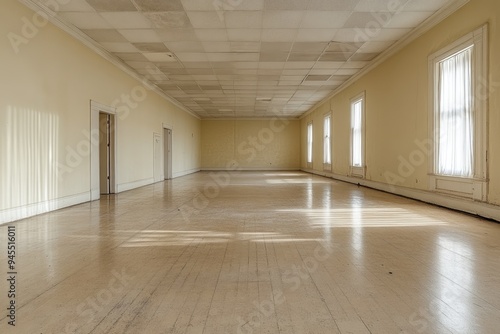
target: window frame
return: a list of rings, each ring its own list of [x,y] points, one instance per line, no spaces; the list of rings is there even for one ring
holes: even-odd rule
[[[331,171],[332,167],[332,135],[331,137],[332,131],[332,117],[331,113],[328,113],[324,115],[323,120],[323,169],[326,171]],[[328,126],[328,137],[325,132],[327,118],[329,123]],[[327,161],[327,156],[326,158],[327,150],[326,145],[328,142],[328,147],[329,161]]]
[[[431,140],[428,171],[429,181],[429,190],[450,195],[469,198],[479,201],[487,201],[488,171],[488,129],[487,125],[488,117],[488,96],[478,95],[485,92],[489,93],[488,79],[488,34],[487,25],[484,26],[466,35],[429,56],[428,62],[429,72],[429,139]],[[439,112],[439,66],[442,61],[473,45],[472,66],[472,94],[474,155],[473,160],[473,177],[450,176],[438,174],[438,160],[437,156],[439,144],[439,130],[438,126]]]
[[[366,166],[365,150],[366,144],[366,92],[364,91],[350,99],[350,159],[349,163],[350,167],[350,175],[354,177],[365,178]],[[360,137],[361,149],[361,166],[355,166],[353,162],[354,156],[354,132],[353,121],[354,105],[361,101],[361,127],[360,131],[361,139]]]

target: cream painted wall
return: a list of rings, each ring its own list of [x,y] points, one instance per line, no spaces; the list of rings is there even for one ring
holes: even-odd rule
[[[203,120],[201,124],[202,158],[202,169],[223,169],[234,160],[241,169],[285,169],[300,169],[300,121],[296,120]]]
[[[70,203],[86,197],[90,189],[90,162],[88,153],[90,121],[90,100],[117,107],[117,182],[123,189],[146,183],[151,183],[153,179],[153,133],[162,133],[162,123],[173,128],[173,176],[189,173],[199,169],[201,160],[200,141],[201,121],[166,100],[151,90],[146,90],[143,85],[59,29],[50,24],[38,29],[37,33],[18,46],[17,54],[6,36],[12,32],[22,37],[23,20],[32,21],[33,12],[14,0],[4,0],[0,13],[0,69],[0,152],[1,160],[0,181],[1,187],[0,214],[14,210],[37,212],[24,209],[31,205],[46,210],[57,207],[53,200]]]
[[[421,141],[429,138],[428,129],[428,56],[487,23],[489,27],[489,67],[491,92],[489,96],[489,170],[490,174],[489,193],[489,203],[500,205],[500,108],[500,66],[496,61],[500,56],[500,33],[498,25],[498,15],[500,11],[500,2],[493,0],[471,0],[468,4],[425,34],[341,92],[301,120],[302,137],[301,166],[306,169],[305,135],[307,123],[313,121],[315,125],[314,172],[322,172],[322,119],[325,112],[332,110],[333,132],[333,173],[340,176],[347,176],[349,172],[350,140],[350,99],[361,92],[366,91],[366,162],[367,168],[366,179],[381,183],[388,183],[384,174],[389,171],[399,176],[400,158],[408,159],[412,152],[420,150],[415,141]],[[414,165],[415,171],[398,185],[408,188],[420,190],[428,190],[428,156],[422,164]]]

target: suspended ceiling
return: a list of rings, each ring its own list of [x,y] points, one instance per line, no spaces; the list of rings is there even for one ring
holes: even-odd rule
[[[78,29],[139,74],[145,76],[167,95],[202,118],[231,117],[264,117],[276,114],[289,117],[299,117],[328,96],[347,80],[375,60],[379,55],[438,11],[453,2],[448,0],[69,0],[31,0],[55,12],[58,19],[68,25]]]

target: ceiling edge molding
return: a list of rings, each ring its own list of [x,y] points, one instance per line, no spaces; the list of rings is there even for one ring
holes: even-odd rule
[[[447,6],[438,11],[410,32],[404,37],[393,45],[387,50],[374,59],[370,64],[345,82],[324,99],[315,105],[307,112],[300,116],[301,120],[305,118],[330,100],[344,90],[371,71],[376,68],[388,59],[403,49],[411,43],[436,26],[465,5],[471,1],[469,0],[457,0],[452,2]]]
[[[183,111],[198,119],[201,119],[201,117],[166,94],[153,83],[144,76],[138,74],[130,67],[124,63],[117,57],[107,51],[77,28],[56,16],[56,13],[51,10],[47,7],[39,3],[35,3],[31,0],[17,0],[22,4],[36,12],[42,12],[46,14],[49,21],[53,24],[81,42],[83,44],[133,78],[137,80],[148,89],[153,91],[166,100],[182,110]]]

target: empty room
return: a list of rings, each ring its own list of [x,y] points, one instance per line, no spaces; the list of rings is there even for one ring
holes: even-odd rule
[[[500,117],[500,3],[496,0],[2,0],[0,7],[0,326],[1,334],[139,333],[242,334],[272,333],[407,334],[499,333],[500,323]]]

